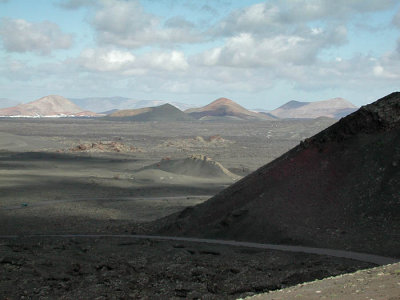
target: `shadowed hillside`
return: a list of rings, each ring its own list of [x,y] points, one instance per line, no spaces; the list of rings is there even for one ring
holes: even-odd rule
[[[180,110],[174,106],[170,104],[159,105],[161,106],[143,108],[128,110],[120,110],[112,113],[104,118],[105,119],[117,121],[137,121],[141,122],[148,121],[189,121],[194,119]]]
[[[162,220],[157,223],[160,233],[171,235],[181,235],[288,244],[298,244],[319,247],[343,249],[400,257],[400,114],[400,92],[389,95],[369,105],[365,106],[294,148],[274,161],[262,167],[204,203]]]

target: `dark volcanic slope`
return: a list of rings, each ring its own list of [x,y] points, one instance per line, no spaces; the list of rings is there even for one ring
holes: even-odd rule
[[[104,118],[107,119],[112,120],[131,121],[141,121],[139,122],[148,121],[187,121],[194,120],[192,117],[186,114],[174,106],[170,104],[165,104],[160,106],[144,108],[128,110],[120,110],[112,113]]]
[[[206,202],[160,221],[157,225],[161,233],[172,235],[181,235],[277,243],[285,243],[359,251],[400,257],[400,92],[386,96],[373,104],[367,105],[296,147],[271,163],[259,169]]]

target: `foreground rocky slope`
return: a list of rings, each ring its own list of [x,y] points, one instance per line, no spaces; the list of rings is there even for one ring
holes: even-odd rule
[[[305,283],[296,286],[275,291],[246,298],[248,300],[281,300],[302,299],[306,300],[319,299],[356,300],[367,299],[385,299],[394,300],[399,299],[400,263],[387,265],[370,269],[357,271],[357,272]]]
[[[171,235],[181,235],[288,244],[296,244],[320,247],[343,249],[400,257],[400,196],[398,192],[400,187],[400,93],[393,93],[372,104],[363,107],[315,136],[304,141],[300,145],[231,186],[206,202],[160,221],[156,225],[159,233]]]
[[[182,242],[163,242],[122,238],[98,238],[94,239],[82,238],[32,238],[23,237],[16,239],[0,239],[0,291],[1,299],[208,299],[236,299],[312,280],[353,271],[371,266],[371,264],[349,260],[316,255],[296,254],[277,251],[266,251],[237,247],[228,247]]]

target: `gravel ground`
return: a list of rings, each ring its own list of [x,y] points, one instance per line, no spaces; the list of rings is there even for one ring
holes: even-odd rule
[[[118,238],[100,238],[96,239],[78,238],[19,238],[0,240],[0,295],[2,299],[162,299],[234,299],[289,286],[303,282],[354,271],[373,265],[351,260],[314,255],[211,245],[204,245],[196,243],[137,240]]]
[[[246,298],[249,300],[269,300],[310,299],[325,299],[352,300],[373,299],[400,300],[400,263],[364,270],[357,271],[357,272],[306,283],[268,293]]]

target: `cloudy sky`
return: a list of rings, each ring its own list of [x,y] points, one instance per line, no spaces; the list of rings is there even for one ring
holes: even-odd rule
[[[136,99],[176,101],[203,105],[223,95],[247,107],[272,109],[290,100],[313,101],[342,96],[357,105],[363,105],[400,88],[400,4],[398,0],[273,0],[267,1],[189,0],[0,0],[0,97],[26,102],[50,94],[57,94],[73,98],[96,96],[122,96]]]

